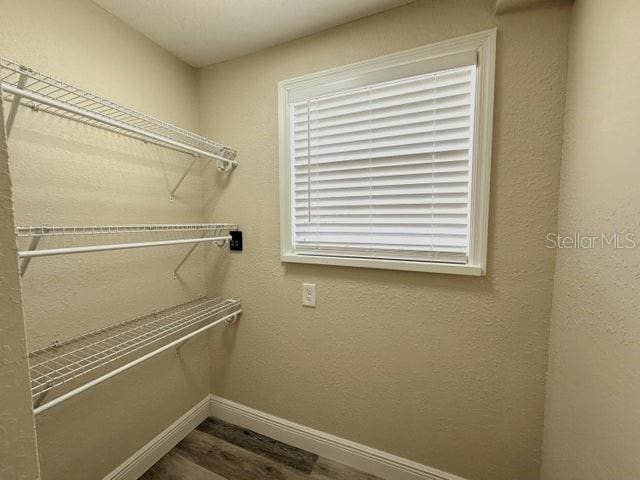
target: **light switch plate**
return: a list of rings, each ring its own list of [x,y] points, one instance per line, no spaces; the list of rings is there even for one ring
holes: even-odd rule
[[[316,285],[311,283],[302,283],[302,302],[303,306],[316,307]]]

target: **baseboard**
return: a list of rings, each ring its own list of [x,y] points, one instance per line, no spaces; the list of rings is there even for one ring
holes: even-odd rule
[[[211,395],[211,414],[220,419],[316,454],[388,480],[464,480],[463,478],[375,449],[279,418],[237,403]]]
[[[148,443],[130,457],[123,463],[104,478],[103,480],[136,480],[153,465],[193,430],[203,421],[210,416],[211,410],[211,403],[210,396],[207,396]]]

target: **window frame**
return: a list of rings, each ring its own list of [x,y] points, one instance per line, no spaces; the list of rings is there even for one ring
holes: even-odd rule
[[[492,138],[496,40],[497,28],[480,32],[396,53],[349,65],[278,82],[280,200],[280,235],[281,261],[286,262],[428,272],[480,276],[486,274],[486,267]],[[346,91],[352,83],[370,77],[375,78],[375,73],[389,69],[408,71],[418,68],[424,73],[443,70],[442,66],[452,55],[467,55],[473,53],[477,59],[474,126],[471,165],[469,226],[469,252],[466,264],[437,262],[303,254],[295,252],[292,240],[292,220],[290,129],[291,120],[289,106],[293,98],[306,91],[318,92],[330,85],[343,84]]]

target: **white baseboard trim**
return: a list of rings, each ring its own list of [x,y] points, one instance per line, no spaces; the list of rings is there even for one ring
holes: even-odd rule
[[[254,431],[280,441],[388,480],[466,480],[458,476],[442,471],[375,449],[279,418],[237,403],[211,395],[211,409],[212,415],[222,420]]]
[[[211,415],[211,401],[210,396],[207,396],[139,450],[104,478],[103,480],[136,480],[192,431],[203,421]]]

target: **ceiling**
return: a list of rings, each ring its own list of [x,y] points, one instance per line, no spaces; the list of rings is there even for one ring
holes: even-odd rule
[[[92,0],[97,4],[190,65],[200,67],[235,58],[271,46],[314,33],[398,6],[409,3],[414,0],[134,0]]]

